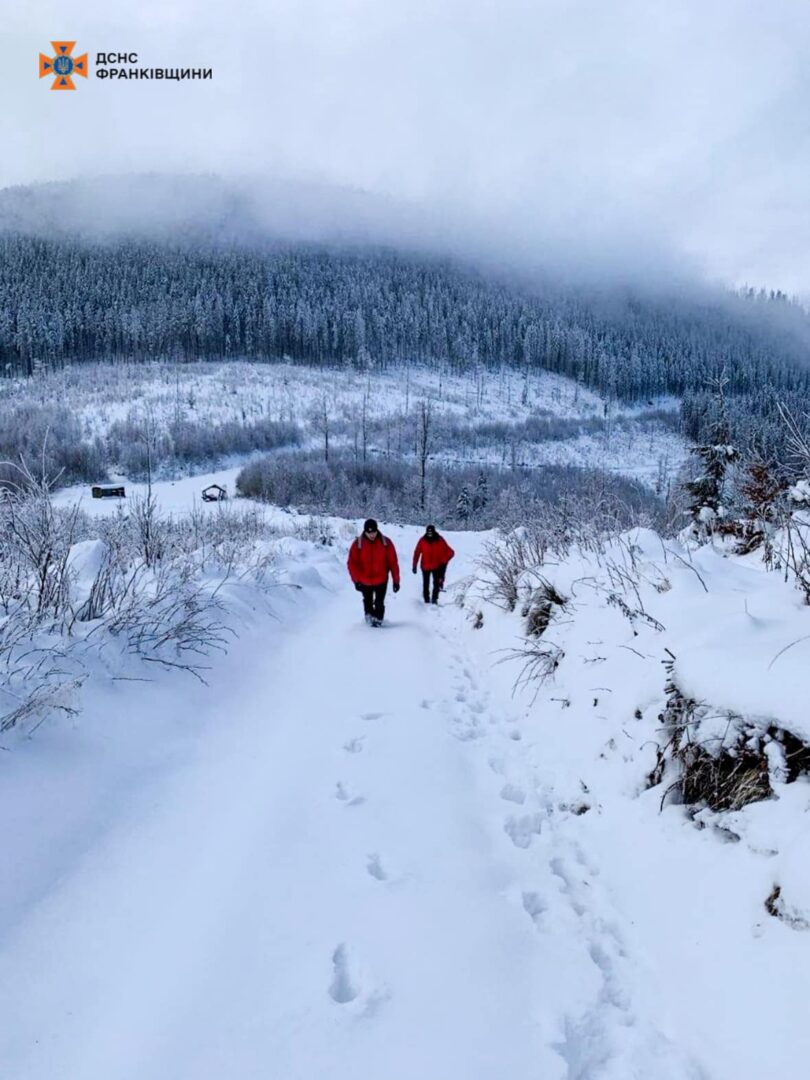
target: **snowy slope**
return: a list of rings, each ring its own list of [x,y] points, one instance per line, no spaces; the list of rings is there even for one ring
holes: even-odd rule
[[[806,703],[810,682],[805,665],[810,611],[780,573],[765,573],[758,555],[738,559],[711,544],[692,552],[641,529],[596,554],[572,552],[560,561],[550,558],[543,571],[567,601],[534,645],[559,650],[559,664],[548,682],[531,682],[521,741],[505,758],[505,778],[515,769],[528,778],[523,787],[538,792],[544,808],[542,829],[555,835],[558,855],[547,854],[537,868],[539,896],[553,912],[560,890],[570,895],[581,926],[595,936],[594,961],[606,977],[604,995],[630,1019],[638,1006],[630,988],[641,987],[640,1001],[666,1015],[665,1031],[700,1062],[704,1074],[717,1080],[758,1080],[768,1075],[793,1080],[806,1076],[810,1041],[807,1025],[807,973],[810,968],[810,787],[807,774],[785,783],[783,747],[768,734],[775,728],[807,738]],[[662,720],[668,677],[662,663],[674,654],[673,681],[707,711],[698,735],[714,753],[724,746],[734,753],[741,729],[770,760],[772,796],[732,811],[688,808],[662,798],[680,774],[670,766],[659,784],[648,786],[658,750],[670,738]],[[487,606],[472,589],[467,601],[470,612],[484,611],[484,628],[470,639],[480,664],[526,647],[525,618]],[[571,1076],[609,1076],[616,1035],[608,1030],[608,1042],[597,1038]],[[506,694],[525,657],[489,670],[488,684]],[[637,1074],[622,1057],[617,1076],[665,1076],[659,1064]],[[553,933],[550,915],[543,913],[541,927]],[[620,573],[634,582],[623,592]],[[769,905],[778,886],[776,912]],[[622,597],[631,616],[617,604]]]
[[[403,568],[403,591],[389,596],[387,627],[371,631],[344,573],[345,539],[335,551],[289,540],[270,617],[245,605],[242,636],[209,675],[210,689],[176,680],[91,686],[73,731],[54,723],[1,755],[0,805],[11,869],[0,877],[0,1060],[3,1080],[254,1080],[344,1080],[382,1076],[396,1080],[763,1080],[801,1080],[810,1046],[805,1019],[809,935],[766,912],[764,901],[777,875],[787,898],[805,897],[807,784],[798,781],[732,815],[701,814],[702,830],[676,805],[659,814],[661,788],[645,789],[664,694],[663,645],[671,646],[697,694],[723,688],[708,678],[727,653],[699,667],[687,656],[693,628],[714,616],[753,617],[770,619],[769,641],[806,612],[776,576],[706,548],[691,567],[663,554],[653,534],[637,534],[643,600],[664,629],[629,621],[592,583],[598,570],[574,556],[548,571],[573,604],[546,631],[565,652],[553,682],[512,693],[519,667],[508,654],[524,640],[521,617],[485,602],[475,561],[490,536],[450,534],[458,555],[449,575],[466,600],[426,609],[409,565],[416,529],[391,529]],[[179,510],[187,492],[161,486],[164,503]],[[697,652],[711,654],[708,629]],[[777,681],[766,709],[779,707]]]
[[[335,446],[352,446],[352,435],[339,427],[356,425],[366,399],[369,418],[384,424],[413,413],[421,399],[433,401],[437,413],[470,428],[485,422],[518,425],[535,416],[578,422],[568,436],[520,442],[517,461],[526,468],[554,464],[610,470],[645,482],[649,487],[674,475],[688,453],[683,437],[659,423],[643,424],[638,419],[647,409],[609,402],[569,378],[545,371],[533,372],[528,383],[517,369],[471,372],[464,376],[413,366],[368,372],[287,364],[231,361],[227,363],[149,364],[133,365],[87,364],[39,374],[33,379],[9,379],[0,384],[0,406],[62,404],[79,420],[86,440],[104,438],[116,422],[141,418],[148,409],[157,430],[177,420],[214,427],[227,422],[243,425],[269,420],[300,424],[306,446],[321,446],[317,415],[326,394]],[[436,447],[435,459],[506,465],[504,437],[494,437],[473,450]],[[372,433],[369,446],[373,453],[387,453],[391,449],[379,433]],[[666,411],[677,412],[678,400],[667,398],[654,403]],[[612,426],[604,431],[591,430],[588,425],[600,422],[607,415]]]

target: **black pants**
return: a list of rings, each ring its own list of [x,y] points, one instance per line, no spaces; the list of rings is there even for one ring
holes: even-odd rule
[[[444,584],[444,580],[447,567],[445,563],[432,570],[422,570],[423,584],[423,596],[425,603],[430,602],[437,603],[439,593]],[[430,585],[431,575],[433,579],[431,592]]]
[[[385,612],[385,606],[384,602],[387,590],[388,580],[380,584],[371,586],[361,585],[363,601],[364,613],[368,616],[382,620]]]

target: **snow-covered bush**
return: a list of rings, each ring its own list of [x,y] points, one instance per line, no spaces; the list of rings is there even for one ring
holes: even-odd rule
[[[311,515],[305,520],[296,520],[293,526],[293,534],[299,539],[311,542],[323,547],[331,547],[337,542],[337,535],[330,521],[326,518],[319,516]]]
[[[44,716],[55,709],[70,710],[95,654],[135,656],[142,662],[186,671],[201,677],[206,654],[225,647],[231,632],[223,586],[241,580],[260,586],[272,583],[273,541],[282,533],[267,524],[257,507],[218,506],[210,514],[197,510],[179,520],[160,512],[153,497],[134,500],[94,525],[77,509],[57,509],[50,499],[50,481],[20,466],[18,487],[0,502],[0,731]]]
[[[442,528],[507,528],[528,520],[539,523],[549,519],[548,530],[575,535],[586,507],[602,529],[610,519],[626,526],[660,517],[662,506],[652,493],[632,481],[593,470],[554,466],[538,471],[523,471],[484,466],[453,466],[436,460],[428,463],[425,506],[422,502],[417,462],[403,458],[374,456],[365,461],[344,451],[330,451],[328,461],[322,452],[280,453],[247,464],[236,480],[240,494],[308,513],[360,518],[372,514],[381,519],[419,523],[434,521]]]
[[[739,505],[735,516],[737,520],[737,553],[746,554],[758,549],[762,550],[763,559],[769,568],[773,565],[774,553],[773,543],[777,528],[784,522],[789,509],[785,504],[785,479],[776,466],[759,458],[746,460],[737,471],[734,484],[735,492]]]
[[[649,778],[650,785],[666,784],[661,800],[662,807],[669,798],[689,806],[706,806],[716,811],[738,810],[749,803],[769,797],[772,792],[769,775],[771,760],[763,745],[763,732],[752,725],[746,725],[742,717],[686,698],[675,684],[670,680],[665,710],[659,716],[665,741],[658,749],[656,764]],[[668,663],[671,675],[672,659]]]
[[[542,569],[549,560],[557,562],[566,558],[573,549],[590,556],[602,556],[609,542],[616,541],[623,530],[645,518],[616,493],[607,488],[564,497],[555,503],[543,507],[533,516],[527,512],[524,525],[502,532],[485,546],[479,565],[481,576],[480,582],[486,598],[511,612],[522,599],[524,606],[530,605],[537,589],[551,586]],[[619,544],[614,555],[624,565],[630,552]],[[608,569],[616,578],[623,573],[618,561],[608,561]]]
[[[23,461],[20,465],[8,465],[10,480],[6,495],[0,502],[0,609],[8,617],[11,611],[22,607],[37,623],[58,622],[68,611],[70,600],[69,577],[69,557],[72,546],[87,535],[89,523],[77,506],[66,509],[54,507],[50,497],[52,482],[44,471],[37,477]]]
[[[688,498],[688,511],[691,518],[690,530],[694,538],[703,541],[712,535],[726,515],[724,492],[726,476],[729,468],[738,458],[738,451],[731,443],[730,428],[724,390],[727,379],[717,379],[714,395],[717,410],[715,422],[710,430],[707,441],[692,448],[692,453],[699,462],[699,467],[693,477],[684,485]]]

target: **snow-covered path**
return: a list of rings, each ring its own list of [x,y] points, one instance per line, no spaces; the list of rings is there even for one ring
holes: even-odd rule
[[[201,707],[202,742],[190,760],[120,808],[108,829],[0,946],[1,986],[0,1062],[5,1080],[234,1080],[564,1080],[691,1080],[705,1075],[672,1045],[651,1017],[608,896],[599,889],[599,867],[555,837],[552,808],[534,779],[531,756],[521,737],[521,711],[488,685],[488,671],[468,653],[469,625],[453,605],[425,609],[408,574],[400,597],[389,597],[389,624],[378,632],[361,624],[359,597],[336,576],[334,592],[268,650],[256,634],[237,644],[228,662],[227,694]],[[413,539],[410,531],[396,537],[407,553]]]

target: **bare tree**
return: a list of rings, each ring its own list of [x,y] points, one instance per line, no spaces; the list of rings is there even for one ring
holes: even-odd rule
[[[152,488],[153,468],[158,456],[158,428],[152,407],[147,407],[144,411],[140,421],[140,429],[138,439],[144,445],[147,489],[147,494],[150,501],[152,496]]]
[[[420,403],[418,414],[417,437],[417,453],[419,462],[420,478],[420,509],[424,510],[426,502],[426,480],[427,462],[430,455],[432,436],[432,403],[428,400],[423,399]]]
[[[810,444],[804,428],[783,402],[778,402],[778,409],[786,430],[786,443],[789,454],[793,461],[806,473],[810,476]]]
[[[330,422],[329,401],[325,392],[321,397],[318,416],[320,428],[324,443],[324,461],[329,462],[329,446]]]
[[[10,494],[3,499],[1,515],[3,550],[0,554],[1,569],[0,592],[5,607],[9,597],[22,594],[36,619],[59,618],[66,611],[69,599],[69,580],[68,563],[71,546],[81,537],[82,517],[78,505],[64,510],[55,509],[51,501],[51,492],[57,478],[48,478],[46,468],[46,452],[43,444],[41,475],[35,475],[25,460],[4,463],[18,478],[7,482]]]
[[[368,415],[371,389],[370,388],[370,381],[367,381],[363,396],[362,404],[361,421],[362,455],[362,461],[366,463],[367,457],[368,431]]]

